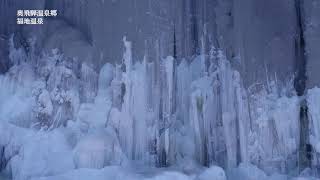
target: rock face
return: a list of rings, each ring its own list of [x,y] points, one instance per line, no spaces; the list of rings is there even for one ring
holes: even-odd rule
[[[33,1],[33,3],[28,3],[17,1],[3,1],[1,7],[7,11],[0,11],[8,18],[1,20],[7,24],[1,30],[2,34],[9,34],[15,32],[37,32],[38,37],[48,48],[55,47],[61,48],[74,56],[80,53],[80,59],[91,59],[98,68],[106,62],[121,63],[122,45],[121,40],[124,35],[133,43],[134,60],[141,59],[146,54],[150,55],[150,59],[154,60],[156,51],[160,50],[160,56],[173,55],[173,47],[176,43],[176,52],[178,57],[189,57],[200,52],[202,48],[209,52],[211,44],[222,49],[227,53],[228,59],[235,59],[233,64],[238,67],[244,78],[246,87],[258,82],[268,83],[267,81],[276,80],[282,85],[290,79],[296,70],[295,61],[296,51],[295,42],[298,36],[297,19],[294,1],[283,0],[279,1],[251,0],[240,1],[226,0],[216,0],[212,1],[204,0],[197,1],[193,0],[160,1],[148,0],[139,1],[135,0],[127,2],[118,0],[108,1],[67,0],[63,1]],[[15,14],[18,9],[58,9],[58,19],[65,22],[53,23],[48,23],[47,28],[37,28],[23,27],[15,25]],[[316,22],[318,16],[316,13],[317,3],[309,1],[301,5],[308,9],[305,16],[306,32],[306,39],[308,46],[308,51],[311,59],[317,56],[316,44],[317,40],[316,35],[318,26]],[[309,65],[310,72],[315,67],[312,63],[317,63],[314,59]],[[310,85],[316,80],[311,79]],[[174,33],[177,41],[174,43]],[[85,49],[87,54],[82,54]],[[70,40],[75,41],[71,44]]]
[[[318,76],[318,70],[320,66],[319,58],[319,48],[318,48],[320,41],[319,35],[320,33],[320,25],[319,21],[320,15],[319,11],[320,7],[320,3],[318,1],[312,0],[314,1],[305,1],[304,4],[305,5],[303,11],[305,14],[305,20],[304,24],[305,32],[306,54],[307,58],[307,66],[308,88],[312,88],[315,86],[319,86],[320,82],[319,78],[317,78]]]

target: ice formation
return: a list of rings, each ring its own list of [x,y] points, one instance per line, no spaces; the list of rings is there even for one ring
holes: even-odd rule
[[[320,4],[318,0],[163,0],[104,1],[68,0],[57,1],[47,0],[0,0],[0,179],[5,178],[16,180],[97,179],[187,180],[228,179],[261,180],[292,179],[316,179],[319,175],[320,132],[319,111],[320,94],[319,85]],[[16,26],[16,9],[58,9],[58,18],[45,19],[43,27]]]
[[[6,74],[0,76],[0,98],[4,100],[0,104],[1,135],[0,142],[0,163],[3,172],[18,180],[35,179],[54,179],[58,178],[75,179],[93,177],[100,180],[109,177],[121,179],[191,179],[203,180],[210,179],[249,179],[280,179],[288,176],[272,174],[276,172],[286,174],[296,172],[299,147],[299,111],[301,99],[289,88],[279,90],[275,81],[270,81],[268,87],[252,87],[245,89],[240,74],[232,65],[221,50],[212,47],[210,53],[197,56],[190,62],[183,59],[179,62],[174,57],[159,58],[155,61],[149,61],[147,54],[142,61],[133,61],[131,42],[123,37],[124,51],[122,63],[114,65],[107,63],[97,70],[92,64],[67,58],[56,49],[37,57],[38,66],[34,66],[25,60],[31,57],[11,46],[11,59],[14,64]],[[308,91],[307,99],[312,126],[310,140],[316,151],[320,153],[317,116],[318,89]],[[132,167],[136,166],[149,167],[151,172],[154,167],[167,167],[170,172],[159,172],[150,176],[137,173]],[[200,165],[211,167],[199,174]],[[190,175],[170,171],[172,167]],[[254,93],[249,91],[255,89]]]

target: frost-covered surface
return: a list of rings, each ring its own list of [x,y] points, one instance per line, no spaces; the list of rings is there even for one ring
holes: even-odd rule
[[[275,81],[269,80],[267,86],[254,85],[248,89],[244,88],[241,75],[233,66],[221,50],[211,48],[210,53],[197,56],[189,63],[185,60],[180,61],[170,56],[151,61],[146,53],[144,59],[135,61],[133,57],[132,43],[123,37],[124,51],[122,63],[114,65],[107,63],[99,68],[89,61],[81,61],[76,58],[65,57],[63,53],[56,49],[38,54],[25,52],[21,49],[16,49],[10,41],[10,59],[13,65],[8,72],[0,76],[0,169],[14,180],[87,179],[118,179],[173,180],[242,179],[246,180],[291,178],[291,175],[298,175],[297,168],[299,145],[299,126],[300,100],[290,86],[283,88]],[[313,131],[310,138],[314,146],[318,147],[317,110],[318,89],[310,90],[308,98]],[[311,172],[300,176],[314,176]]]
[[[319,105],[320,93],[320,89],[316,87],[314,88],[309,90],[308,93],[308,98],[307,98],[309,110],[310,117],[312,124],[312,130],[311,128],[312,133],[311,138],[310,136],[311,142],[314,146],[316,151],[319,152],[320,152],[320,146],[318,145],[320,138],[320,131],[319,116],[320,110]]]
[[[280,97],[276,94],[267,94],[263,92],[252,97],[253,101],[250,107],[256,108],[251,115],[252,119],[251,126],[252,130],[249,135],[250,146],[249,151],[251,156],[250,159],[261,166],[266,170],[272,172],[277,168],[280,172],[284,172],[289,169],[292,169],[297,160],[297,151],[299,147],[299,107],[299,98],[294,96],[290,98],[286,97]]]
[[[307,101],[309,109],[310,127],[310,142],[313,148],[314,152],[314,156],[312,164],[315,166],[318,166],[319,162],[320,148],[320,127],[319,120],[320,110],[319,106],[320,94],[320,89],[317,87],[308,90],[307,97]]]

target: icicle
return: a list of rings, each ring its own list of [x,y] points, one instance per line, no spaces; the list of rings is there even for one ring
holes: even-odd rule
[[[135,140],[134,133],[134,120],[132,115],[133,113],[132,106],[134,102],[133,101],[132,86],[133,86],[131,70],[132,72],[132,63],[131,42],[126,41],[126,36],[125,38],[124,36],[123,41],[125,47],[125,51],[123,57],[124,63],[126,68],[126,72],[123,73],[122,78],[123,85],[121,85],[121,91],[120,91],[123,96],[123,102],[121,112],[121,118],[119,128],[119,135],[120,143],[125,152],[129,158],[129,159],[133,159],[134,157],[134,150],[133,152]]]
[[[134,72],[132,72],[133,80],[132,90],[133,102],[132,106],[133,110],[132,115],[134,123],[134,127],[133,125],[134,131],[134,146],[135,144],[134,151],[134,159],[141,160],[144,158],[147,153],[147,144],[148,140],[147,129],[147,98],[146,93],[147,95],[146,85],[147,87],[146,80],[146,68],[147,58],[145,55],[143,62],[143,64],[137,63],[135,66],[136,68]]]
[[[121,111],[121,116],[119,128],[119,133],[120,143],[125,150],[127,155],[130,159],[139,160],[144,160],[145,156],[148,151],[147,146],[149,139],[147,133],[148,129],[147,124],[147,109],[148,105],[147,100],[147,88],[148,84],[146,84],[147,80],[147,62],[146,55],[142,64],[138,62],[133,66],[132,62],[131,43],[124,38],[124,43],[125,49],[124,56],[124,61],[126,68],[126,72],[122,73],[121,88],[121,96],[123,96],[123,101]],[[121,82],[116,83],[119,79],[120,74],[118,69],[115,81],[112,82],[115,86],[117,95],[114,97],[114,101],[119,99],[119,83]]]
[[[239,72],[235,71],[233,75],[234,77],[234,85],[235,89],[236,97],[237,117],[237,125],[238,143],[238,149],[240,156],[240,158],[237,163],[243,162],[245,163],[249,162],[248,153],[248,144],[249,124],[249,113],[248,108],[247,110],[248,104],[247,97],[245,96],[244,89],[242,89],[240,80],[240,76]]]
[[[176,126],[176,96],[177,74],[176,63],[174,58],[169,56],[165,60],[165,70],[167,79],[166,84],[167,82],[167,93],[168,97],[167,101],[168,128],[169,128],[165,135],[167,139],[166,144],[167,142],[166,148],[167,150],[169,163],[173,164],[174,163],[176,159],[175,158],[177,149],[176,144]]]
[[[116,65],[115,70],[115,78],[113,79],[111,83],[112,91],[112,106],[120,111],[122,108],[122,104],[124,100],[124,95],[126,90],[125,87],[124,83],[122,83],[122,76],[121,65]]]
[[[233,73],[230,68],[228,63],[221,51],[220,53],[219,66],[220,73],[219,73],[221,85],[221,97],[222,117],[223,125],[225,132],[225,137],[227,153],[227,166],[230,168],[235,167],[237,164],[237,145],[236,122],[236,111],[234,106],[235,94],[234,95],[233,81],[232,77]]]
[[[81,82],[80,87],[80,95],[82,102],[93,102],[96,95],[97,95],[98,85],[98,75],[93,68],[89,66],[90,65],[86,63],[82,63],[80,73],[80,78]]]
[[[123,37],[123,41],[125,49],[124,56],[123,54],[124,63],[126,67],[126,72],[129,73],[132,69],[132,47],[131,42],[127,41],[126,37]]]

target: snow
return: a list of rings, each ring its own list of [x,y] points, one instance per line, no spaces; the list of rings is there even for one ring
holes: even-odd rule
[[[77,144],[74,150],[74,156],[75,164],[77,168],[91,168],[100,169],[106,166],[111,165],[124,165],[128,161],[125,155],[124,155],[115,135],[111,130],[107,131],[105,130],[101,130],[86,136],[82,138]]]
[[[0,98],[2,101],[0,104],[0,120],[3,121],[10,122],[18,126],[29,127],[31,123],[31,110],[33,104],[33,100],[31,97],[30,89],[32,88],[32,82],[34,79],[34,74],[30,66],[27,64],[22,63],[21,65],[17,65],[12,67],[9,72],[7,76],[0,75],[0,85],[1,83],[0,92]]]
[[[36,177],[60,173],[70,170],[74,168],[71,150],[64,136],[63,130],[58,129],[51,132],[38,131],[38,132],[24,128],[20,128],[10,124],[2,123],[0,127],[1,129],[1,142],[0,146],[5,148],[5,152],[4,157],[8,163],[5,171],[12,176],[13,179],[19,179],[23,180],[32,177]]]
[[[228,177],[229,179],[233,179],[250,180],[257,180],[257,179],[261,180],[265,180],[267,179],[267,175],[261,170],[256,167],[256,166],[249,164],[240,164],[238,168],[232,169],[230,173],[229,171]]]
[[[13,179],[28,179],[32,177],[47,176],[61,173],[66,172],[74,168],[74,165],[70,149],[61,132],[57,131],[53,131],[52,133],[45,133],[41,132],[35,133],[32,137],[28,137],[33,141],[28,141],[23,143],[18,155],[13,157],[8,164],[11,166]]]
[[[175,172],[165,172],[152,178],[148,178],[145,180],[191,180],[191,178],[183,174]]]
[[[224,171],[221,167],[213,166],[207,169],[197,177],[197,180],[213,180],[211,179],[218,180],[225,180],[227,179]]]
[[[100,170],[88,169],[80,169],[69,172],[62,175],[57,176],[47,177],[32,179],[33,180],[52,180],[56,179],[71,180],[85,180],[89,179],[100,180],[108,179],[121,180],[192,180],[192,178],[178,172],[163,172],[153,176],[154,177],[145,177],[139,174],[136,174],[129,171],[118,166],[109,166]]]
[[[263,172],[256,167],[252,165],[240,165],[239,168],[232,170],[228,176],[228,178],[222,168],[214,166],[206,169],[201,173],[197,175],[188,175],[175,171],[170,170],[158,172],[152,175],[140,174],[119,166],[109,166],[99,170],[95,169],[89,169],[85,168],[73,170],[56,176],[43,177],[39,178],[34,178],[31,180],[52,180],[56,179],[71,180],[80,180],[93,179],[98,180],[103,179],[128,180],[191,180],[224,180],[228,179],[255,180],[259,179],[272,180],[284,180],[288,179],[297,180],[303,180],[305,179],[316,180],[316,178],[308,177],[302,177],[290,178],[289,176],[278,174],[274,174],[270,176],[266,176]]]
[[[71,171],[67,173],[56,176],[37,178],[31,179],[34,180],[54,180],[58,179],[69,180],[86,180],[90,179],[99,180],[111,179],[118,180],[138,180],[138,178],[136,178],[128,173],[124,172],[121,168],[122,167],[114,166],[109,166],[100,170],[92,169],[79,169]]]

